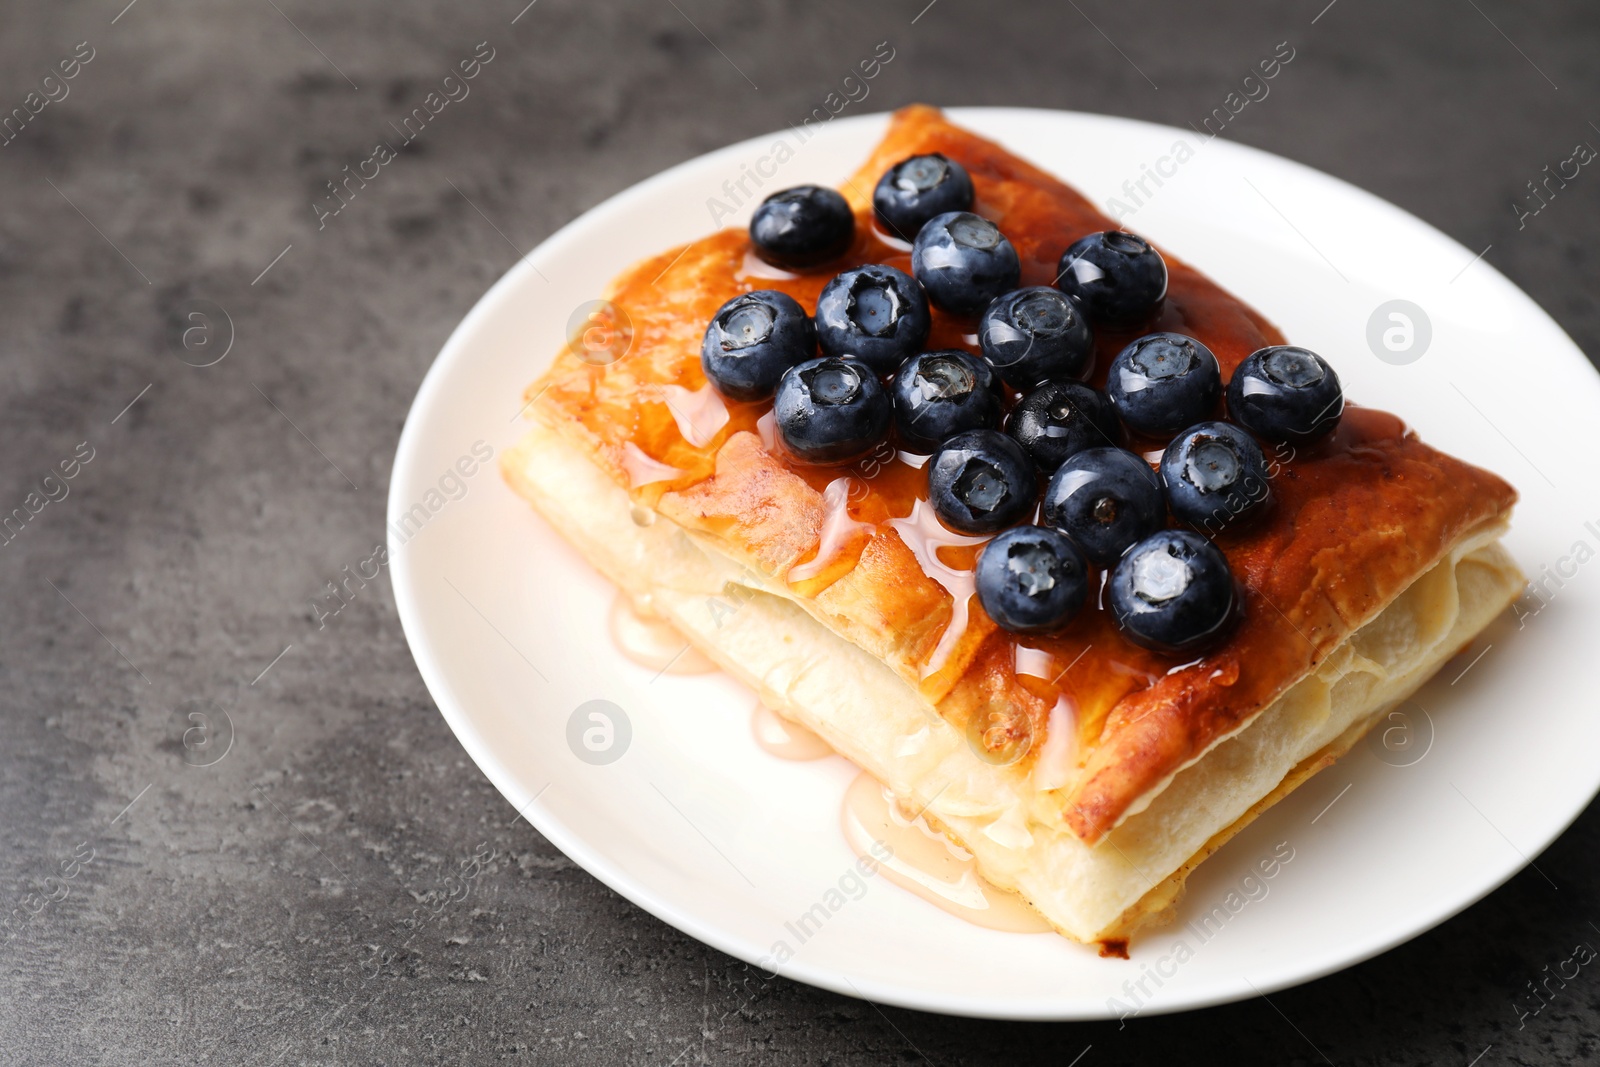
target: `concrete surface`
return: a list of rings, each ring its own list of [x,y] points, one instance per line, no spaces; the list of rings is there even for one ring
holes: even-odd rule
[[[0,513],[33,501],[38,511],[0,551],[0,906],[0,1064],[819,1063],[996,1063],[1563,1064],[1595,1057],[1600,980],[1587,970],[1520,1026],[1516,999],[1579,941],[1596,942],[1599,820],[1591,809],[1538,863],[1560,890],[1531,870],[1446,925],[1373,962],[1271,998],[1186,1016],[1091,1026],[979,1023],[873,1006],[759,975],[665,926],[606,890],[528,828],[464,756],[422,687],[382,582],[319,632],[309,601],[382,538],[387,474],[409,399],[448,332],[517,254],[604,197],[696,153],[800,120],[884,39],[896,50],[858,111],[914,102],[1059,106],[1187,125],[1205,116],[1280,40],[1294,43],[1295,63],[1225,134],[1342,176],[1436,223],[1526,288],[1591,352],[1600,342],[1591,248],[1600,234],[1600,177],[1582,176],[1520,230],[1511,201],[1582,138],[1600,143],[1600,14],[1574,0],[1531,7],[1501,0],[1115,4],[1106,0],[1012,8],[956,0],[874,0],[859,5],[667,0],[622,7],[555,0],[388,1],[11,0],[0,14],[0,110],[18,107],[85,40],[93,53],[0,151]],[[319,232],[311,204],[483,40],[495,51],[471,86]]]

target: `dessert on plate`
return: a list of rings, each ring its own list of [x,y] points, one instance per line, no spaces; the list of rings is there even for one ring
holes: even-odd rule
[[[838,191],[807,185],[769,196],[749,225],[663,251],[622,272],[606,295],[633,332],[625,355],[597,359],[570,345],[528,390],[531,429],[501,460],[506,479],[609,580],[665,617],[702,653],[882,782],[897,799],[970,853],[987,881],[1018,894],[1064,936],[1117,952],[1136,929],[1170,917],[1189,872],[1259,814],[1337,758],[1498,615],[1522,590],[1523,577],[1500,543],[1516,494],[1501,478],[1428,447],[1395,416],[1345,401],[1334,361],[1288,343],[1266,318],[1142,237],[1122,231],[1064,183],[924,106],[899,111],[873,154]]]

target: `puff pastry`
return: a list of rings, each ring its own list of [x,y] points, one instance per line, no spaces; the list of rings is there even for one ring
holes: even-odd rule
[[[1348,749],[1382,714],[1417,688],[1519,594],[1524,579],[1500,543],[1516,492],[1498,477],[1427,447],[1393,415],[1351,405],[1331,438],[1278,458],[1277,505],[1265,524],[1216,537],[1243,591],[1244,620],[1224,646],[1190,663],[1132,646],[1103,611],[1085,611],[1060,635],[1027,638],[998,629],[971,594],[975,541],[943,530],[926,506],[923,471],[889,453],[847,470],[798,466],[772,444],[761,406],[725,402],[706,385],[697,355],[703,326],[729,296],[754,288],[783,288],[810,309],[829,273],[774,277],[753,261],[744,231],[727,230],[636,264],[616,279],[609,296],[632,319],[633,345],[620,361],[594,366],[566,350],[528,391],[533,428],[501,458],[506,479],[608,578],[667,617],[708,657],[758,690],[774,709],[813,729],[974,855],[985,878],[1020,895],[1068,938],[1111,943],[1171,914],[1188,872],[1257,815]],[[874,235],[867,191],[886,168],[913,154],[939,151],[968,169],[981,208],[1017,245],[1024,285],[1050,284],[1061,249],[1087,232],[1116,228],[1076,191],[926,107],[900,111],[877,150],[843,189],[859,220],[849,265],[882,261],[906,269],[906,255]],[[1176,330],[1204,341],[1227,374],[1251,351],[1284,341],[1274,326],[1192,268],[1167,255],[1170,287],[1160,318],[1139,331]],[[927,349],[968,347],[961,323],[937,313]],[[1132,336],[1107,330],[1095,339],[1101,369]]]

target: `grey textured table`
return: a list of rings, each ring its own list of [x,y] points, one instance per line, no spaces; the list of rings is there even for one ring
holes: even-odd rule
[[[1600,237],[1600,179],[1584,173],[1536,216],[1519,220],[1511,203],[1579,141],[1600,142],[1600,14],[1573,1],[1532,6],[1493,0],[1118,4],[1102,0],[1002,10],[964,0],[872,0],[858,5],[659,0],[625,9],[559,0],[352,0],[331,6],[299,0],[11,0],[0,15],[0,175],[1,513],[26,508],[0,548],[0,655],[0,1064],[649,1063],[1153,1063],[1555,1064],[1595,1057],[1600,980],[1586,970],[1519,1026],[1517,998],[1580,941],[1595,943],[1598,820],[1591,810],[1537,862],[1555,886],[1530,870],[1455,920],[1374,961],[1270,999],[1128,1025],[1020,1025],[962,1020],[878,1007],[761,976],[638,911],[577,868],[514,815],[459,748],[419,681],[383,580],[319,630],[311,599],[384,537],[382,506],[396,437],[416,386],[450,329],[518,255],[595,202],[693,154],[801,120],[885,39],[896,55],[849,114],[911,103],[1043,105],[1197,124],[1282,40],[1297,59],[1224,134],[1342,176],[1435,223],[1520,283],[1590,351],[1600,342],[1590,249]],[[483,40],[494,59],[334,218],[311,207]]]

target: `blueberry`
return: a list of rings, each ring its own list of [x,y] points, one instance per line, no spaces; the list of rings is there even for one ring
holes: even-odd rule
[[[1176,333],[1153,333],[1133,341],[1114,358],[1108,373],[1106,390],[1122,421],[1133,431],[1151,436],[1169,436],[1212,415],[1222,391],[1219,363],[1209,349],[1195,339]]]
[[[901,367],[890,389],[895,409],[895,423],[901,440],[914,451],[930,453],[955,434],[974,429],[995,429],[1001,421],[1001,399],[995,375],[989,365],[962,350],[947,350],[918,354]]]
[[[1087,375],[1094,362],[1093,336],[1087,321],[1073,302],[1058,290],[1045,285],[1009,291],[988,305],[981,318],[978,334],[983,354],[1010,386],[1026,390],[1046,380],[1081,379]]]
[[[1135,545],[1120,559],[1107,584],[1109,605],[1124,635],[1136,644],[1155,651],[1186,654],[1206,651],[1224,640],[1237,616],[1235,584],[1225,556],[1210,541],[1192,531],[1169,529],[1154,534]]]
[[[963,166],[937,153],[909,157],[886,171],[874,189],[873,202],[877,216],[889,231],[908,241],[912,240],[929,220],[941,213],[970,210],[975,193],[970,179]]]
[[[1042,512],[1043,522],[1062,531],[1083,553],[1090,562],[1102,568],[1112,565],[1128,547],[1163,527],[1166,507],[1157,475],[1140,456],[1120,448],[1100,447],[1083,450],[1065,460],[1052,476],[1045,491]]]
[[[1110,402],[1103,393],[1079,382],[1049,382],[1028,393],[1010,413],[1005,430],[1018,441],[1033,460],[1041,474],[1050,475],[1069,457],[1088,448],[1118,445],[1121,438],[1121,430]]]
[[[1229,423],[1214,420],[1189,427],[1168,445],[1159,468],[1173,515],[1209,536],[1229,526],[1246,524],[1260,517],[1272,504],[1272,494],[1263,452],[1253,437]]]
[[[854,215],[844,197],[833,189],[806,184],[769,195],[756,209],[750,224],[750,238],[762,259],[781,267],[804,268],[814,266],[840,256],[851,246],[854,235]]]
[[[1334,430],[1343,410],[1342,386],[1336,372],[1319,355],[1297,346],[1272,346],[1255,351],[1236,368],[1227,389],[1229,415],[1232,420],[1258,436],[1271,441],[1308,443]]]
[[[999,431],[983,429],[964,432],[946,440],[928,463],[929,498],[938,517],[950,528],[972,534],[992,533],[1023,519],[1032,507],[1038,492],[1037,477],[1025,453],[1015,441]]]
[[[934,217],[919,230],[914,241],[911,259],[913,274],[926,290],[933,305],[953,314],[977,315],[996,297],[1018,286],[1020,278],[1020,262],[1014,246],[991,221],[969,212],[947,212]]]
[[[773,408],[778,435],[789,452],[805,462],[821,465],[847,463],[863,456],[886,436],[892,413],[890,400],[871,368],[853,359],[820,358],[807,361],[785,371],[776,389]]]
[[[787,294],[772,290],[758,290],[735,297],[722,305],[704,332],[701,356],[703,372],[720,393],[734,400],[755,401],[770,399],[784,370],[815,355],[816,341],[814,326],[802,306]]]
[[[1145,317],[1160,304],[1166,293],[1169,272],[1161,256],[1144,238],[1121,231],[1105,231],[1088,235],[1073,243],[1061,256],[1057,284],[1061,290],[1074,298],[1094,322],[1129,323]]]
[[[975,571],[976,593],[986,613],[1002,628],[1017,633],[1048,633],[1066,626],[1082,607],[1088,594],[1087,566],[1079,550],[1056,529],[1025,524],[999,533],[984,547]]]
[[[871,264],[841,273],[829,281],[818,297],[815,320],[819,345],[825,355],[837,357],[851,356],[867,364],[880,376],[892,375],[904,360],[920,351],[929,333],[931,320],[925,293],[913,278],[891,266]]]

